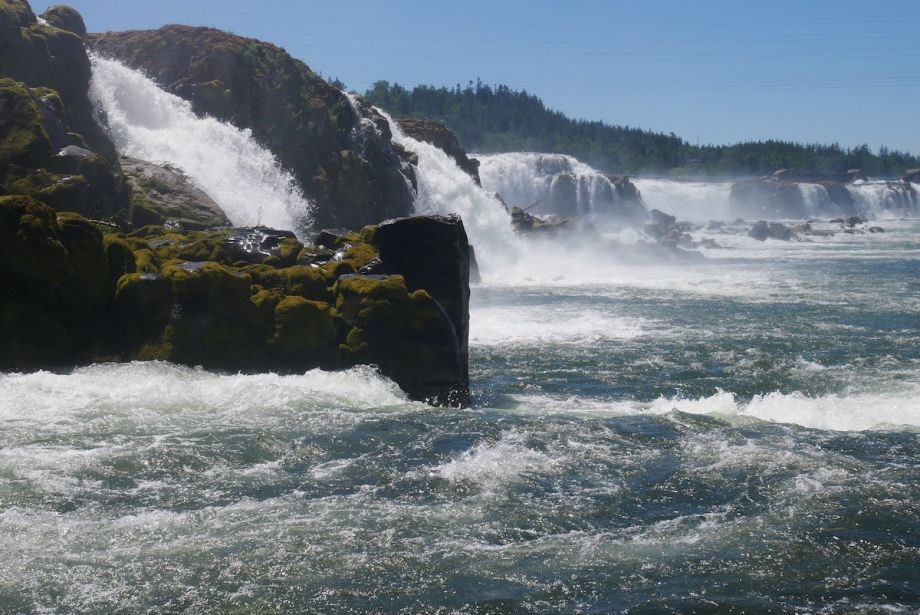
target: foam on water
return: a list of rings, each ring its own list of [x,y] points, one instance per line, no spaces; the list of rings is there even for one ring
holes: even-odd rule
[[[310,226],[312,205],[303,195],[292,174],[284,170],[271,152],[258,144],[249,130],[242,130],[213,118],[196,116],[188,102],[164,91],[146,76],[115,61],[91,55],[93,72],[90,95],[120,154],[157,163],[166,163],[178,168],[217,203],[234,225],[263,225],[301,233]]]
[[[853,431],[907,429],[914,430],[920,428],[920,380],[915,382],[886,384],[884,391],[874,392],[863,391],[812,397],[799,392],[787,393],[776,392],[755,396],[747,401],[740,400],[733,392],[721,391],[705,398],[662,397],[650,402],[640,402],[633,400],[613,401],[578,397],[559,397],[540,395],[516,395],[520,411],[530,413],[572,414],[582,416],[601,416],[664,415],[676,412],[710,416],[731,420],[751,419],[797,425],[808,428],[838,431]]]
[[[619,316],[583,306],[566,307],[547,305],[538,305],[523,307],[472,307],[470,322],[470,344],[476,346],[526,345],[580,345],[603,341],[632,339],[643,335],[647,321],[643,319]],[[547,318],[548,313],[552,313],[552,318]]]
[[[155,430],[167,425],[177,428],[218,428],[227,422],[246,423],[263,421],[267,411],[280,421],[309,420],[309,413],[343,410],[376,410],[408,404],[406,397],[394,383],[365,366],[338,372],[312,370],[302,375],[282,376],[270,373],[254,375],[226,375],[160,362],[139,362],[123,364],[100,364],[74,370],[71,374],[56,374],[47,372],[0,374],[0,419],[14,428],[0,432],[0,445],[15,430],[35,428],[48,429],[60,434],[85,430],[89,424],[108,425],[129,432]]]

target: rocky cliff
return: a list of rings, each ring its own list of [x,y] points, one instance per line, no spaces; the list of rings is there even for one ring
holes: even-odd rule
[[[360,110],[343,94],[302,63],[274,45],[212,29],[173,25],[153,31],[136,31],[88,35],[94,51],[144,71],[168,91],[190,101],[196,111],[253,131],[254,135],[277,156],[284,167],[292,171],[308,196],[316,203],[315,218],[317,227],[340,226],[353,228],[412,213],[414,173],[406,153],[393,143],[386,119],[370,110]]]

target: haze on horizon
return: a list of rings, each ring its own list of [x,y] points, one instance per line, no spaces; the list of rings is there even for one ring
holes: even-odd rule
[[[211,26],[275,43],[325,76],[339,78],[355,91],[365,91],[374,81],[385,80],[409,87],[419,84],[452,86],[476,80],[523,89],[542,97],[547,106],[572,117],[675,133],[690,142],[721,144],[772,138],[802,142],[861,144],[920,153],[920,131],[914,126],[920,83],[915,67],[920,57],[920,2],[896,0],[867,4],[854,1],[772,2],[768,6],[707,0],[691,3],[669,0],[654,3],[585,1],[568,4],[566,11],[549,2],[434,3],[417,0],[386,3],[276,0],[258,4],[247,1],[166,0],[150,3],[127,0],[69,0],[83,15],[90,31],[156,28],[169,22]],[[33,2],[38,13],[56,2]]]

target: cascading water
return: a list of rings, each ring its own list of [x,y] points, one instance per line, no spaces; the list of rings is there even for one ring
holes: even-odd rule
[[[624,197],[620,196],[614,182],[606,175],[571,156],[558,154],[515,152],[509,153],[477,156],[481,164],[479,170],[483,188],[489,192],[498,192],[509,206],[525,208],[532,207],[531,211],[540,214],[578,215],[603,215],[623,213]]]
[[[521,251],[520,241],[512,229],[510,217],[500,201],[476,184],[472,178],[458,167],[455,161],[440,148],[405,135],[397,123],[386,112],[376,109],[388,121],[394,142],[418,156],[417,174],[418,186],[415,208],[418,213],[450,214],[455,213],[461,216],[483,273],[517,261]]]
[[[119,153],[147,161],[170,164],[180,169],[200,188],[215,200],[234,225],[263,225],[302,233],[310,226],[312,206],[299,189],[293,176],[282,168],[273,154],[256,142],[249,130],[242,130],[213,118],[196,116],[188,102],[164,91],[143,74],[112,60],[91,55],[93,75],[89,94],[109,131]]]
[[[875,181],[853,183],[846,187],[853,197],[859,212],[876,217],[885,217],[911,215],[917,215],[920,211],[920,194],[912,184],[901,182]]]
[[[839,209],[832,201],[826,187],[819,184],[809,183],[799,183],[798,187],[801,194],[804,213],[805,217],[820,217],[825,215],[842,213]]]

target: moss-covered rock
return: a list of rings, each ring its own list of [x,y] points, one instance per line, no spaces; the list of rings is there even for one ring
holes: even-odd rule
[[[468,391],[464,378],[465,371],[455,330],[443,308],[424,289],[409,293],[403,276],[373,276],[355,275],[342,277],[335,285],[336,308],[342,315],[347,334],[341,349],[347,362],[378,365],[382,373],[392,378],[412,396],[441,404],[460,405],[468,403]]]
[[[77,34],[51,25],[39,24],[28,4],[23,0],[0,0],[0,65],[3,75],[23,83],[32,88],[42,87],[51,89],[58,93],[63,104],[64,115],[63,119],[71,132],[78,134],[91,150],[103,156],[112,164],[116,163],[115,148],[94,119],[92,106],[87,95],[91,73],[90,63],[82,40]]]
[[[301,365],[305,367],[336,367],[340,364],[336,321],[339,315],[329,304],[317,301],[311,301],[300,297],[286,296],[275,307],[275,333],[272,339],[272,350],[276,355],[275,360],[289,366]]]
[[[411,291],[404,276],[346,275],[337,279],[313,266],[235,263],[221,247],[233,231],[185,232],[153,225],[127,235],[73,213],[58,213],[30,196],[0,197],[0,285],[4,290],[0,307],[0,370],[65,367],[98,360],[164,360],[222,370],[298,372],[316,367],[333,368],[365,363],[377,365],[413,397],[457,405],[467,401],[466,358],[449,314],[424,288]],[[344,270],[376,257],[378,248],[366,242],[372,238],[387,246],[389,230],[367,229],[343,236],[336,265]],[[281,235],[284,253],[271,257],[278,264],[307,248]],[[408,270],[418,280],[422,269]],[[399,261],[388,251],[390,264]]]

